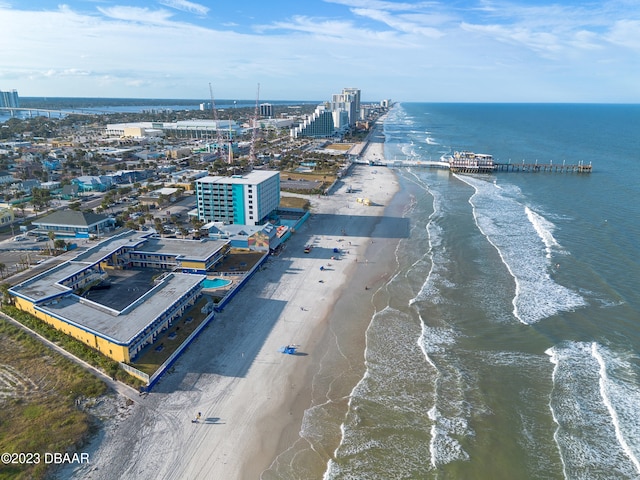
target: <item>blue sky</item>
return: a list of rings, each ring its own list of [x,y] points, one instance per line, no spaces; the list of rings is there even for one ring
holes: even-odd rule
[[[145,1],[73,0],[66,2],[0,0],[0,90],[17,89],[21,96],[125,97],[142,98],[209,98],[209,82],[217,99],[254,99],[260,83],[260,100],[325,100],[345,87],[360,87],[364,101],[376,101],[386,98],[399,101],[460,102],[589,102],[640,103],[640,5],[638,0],[570,1],[517,0],[388,1],[380,0],[315,0],[205,1],[173,0]]]

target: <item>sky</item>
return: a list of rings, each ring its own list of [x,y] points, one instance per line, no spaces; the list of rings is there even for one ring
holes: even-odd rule
[[[71,0],[65,3],[39,0],[0,0],[0,91],[17,89],[20,96],[210,99],[210,87],[217,99],[326,101],[346,87],[360,88],[363,101],[446,102],[535,102],[640,103],[640,0],[559,0],[454,0],[444,1],[334,0],[229,0],[225,1],[157,0]]]

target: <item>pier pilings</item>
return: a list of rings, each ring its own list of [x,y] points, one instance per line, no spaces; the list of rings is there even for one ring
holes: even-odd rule
[[[551,163],[547,164],[533,163],[494,163],[494,171],[517,172],[538,172],[561,173],[592,173],[592,166],[590,162],[588,165],[582,163],[574,164],[555,164]]]

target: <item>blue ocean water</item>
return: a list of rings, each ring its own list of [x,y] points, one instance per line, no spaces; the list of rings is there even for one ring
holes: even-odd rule
[[[396,169],[402,188],[397,200],[405,203],[404,215],[411,223],[410,237],[399,242],[397,270],[386,286],[390,302],[375,314],[367,331],[366,372],[349,395],[347,413],[341,417],[338,447],[328,455],[324,479],[397,478],[472,479],[612,479],[640,478],[640,162],[640,105],[405,104],[396,106],[385,119],[386,159],[435,160],[457,149],[492,154],[499,162],[592,163],[594,173],[496,173],[488,175],[459,175],[440,170],[416,167]],[[312,443],[322,422],[331,423],[329,409],[309,413],[305,426],[306,438]]]

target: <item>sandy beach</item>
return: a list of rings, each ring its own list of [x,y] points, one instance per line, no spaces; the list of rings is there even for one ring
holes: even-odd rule
[[[312,471],[321,470],[331,452],[320,452],[300,435],[306,409],[327,399],[327,388],[319,378],[331,378],[327,372],[341,365],[332,361],[337,357],[351,365],[336,394],[336,405],[346,405],[348,393],[363,371],[364,331],[375,307],[376,290],[388,277],[393,265],[398,225],[386,209],[399,188],[393,172],[386,168],[355,165],[348,176],[338,183],[330,195],[312,198],[312,217],[287,243],[279,256],[272,257],[193,344],[146,397],[133,397],[133,403],[111,418],[95,440],[83,450],[90,453],[90,464],[60,471],[58,478],[125,479],[256,479],[261,477],[276,478],[277,464],[300,452],[311,455]],[[384,157],[382,133],[378,131],[373,133],[364,157],[378,160]],[[284,355],[278,349],[288,344],[298,344],[297,355]],[[339,439],[333,438],[323,445],[330,450]],[[358,197],[370,199],[370,206],[357,201]],[[348,354],[341,353],[346,342],[350,343]],[[312,245],[311,253],[304,253],[304,245]],[[201,415],[199,423],[192,422],[199,411]]]

